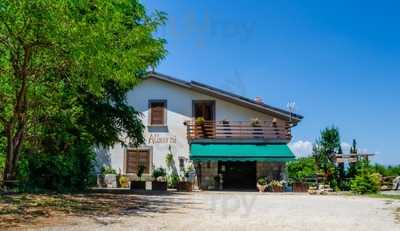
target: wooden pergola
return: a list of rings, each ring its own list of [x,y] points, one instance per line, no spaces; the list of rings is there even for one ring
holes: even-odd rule
[[[362,153],[364,154],[358,153],[360,154],[335,154],[335,163],[344,163],[346,162],[351,163],[355,163],[358,161],[363,160],[367,160],[367,161],[372,157],[376,155],[371,153],[372,154]]]

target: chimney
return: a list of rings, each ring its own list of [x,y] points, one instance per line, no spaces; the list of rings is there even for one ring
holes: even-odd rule
[[[255,99],[255,102],[258,104],[263,104],[263,99],[261,97],[257,96]]]

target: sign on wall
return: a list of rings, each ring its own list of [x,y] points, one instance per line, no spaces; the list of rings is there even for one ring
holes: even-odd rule
[[[153,145],[156,144],[176,144],[176,137],[175,135],[167,134],[163,134],[153,133],[152,135],[151,133],[147,140],[147,144]]]

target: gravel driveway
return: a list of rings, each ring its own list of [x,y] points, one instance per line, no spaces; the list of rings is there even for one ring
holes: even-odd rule
[[[160,196],[139,196],[149,202],[149,207],[120,217],[74,218],[66,225],[40,229],[41,230],[113,230],[117,231],[138,230],[148,231],[155,230],[197,230],[201,231],[218,230],[304,230],[310,231],[339,230],[343,231],[348,230],[354,231],[361,230],[377,230],[381,231],[400,230],[399,220],[400,216],[400,201],[347,196],[313,196],[302,194],[274,194],[250,192],[201,192],[199,193],[176,194]]]

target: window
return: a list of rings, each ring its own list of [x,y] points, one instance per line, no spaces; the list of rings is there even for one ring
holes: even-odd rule
[[[166,101],[164,100],[150,100],[149,103],[149,125],[152,126],[164,126],[167,124],[166,121]]]
[[[133,173],[137,174],[141,165],[144,167],[144,173],[149,175],[150,171],[150,166],[151,162],[150,155],[150,150],[148,149],[128,149],[127,151],[126,149],[125,164],[125,171],[128,175],[128,173]]]

